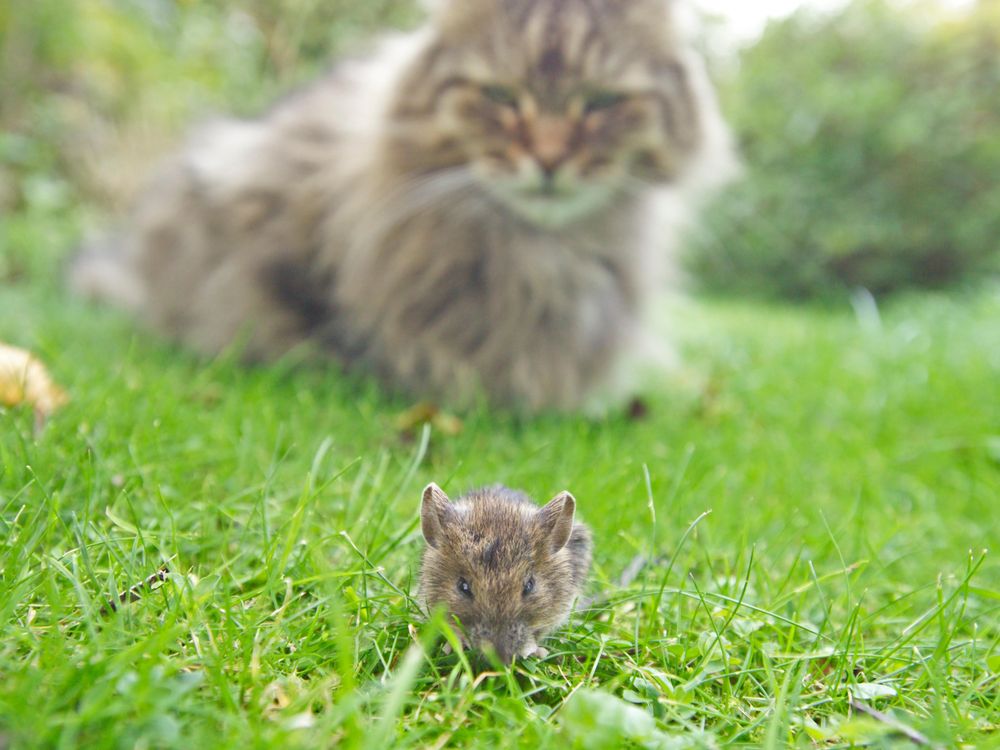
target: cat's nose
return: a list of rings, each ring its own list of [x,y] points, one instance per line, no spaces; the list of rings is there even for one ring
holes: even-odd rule
[[[546,184],[553,182],[556,174],[559,169],[566,160],[566,156],[562,154],[548,158],[543,158],[536,154],[535,159],[541,171]]]
[[[531,135],[531,152],[536,162],[546,178],[551,181],[557,171],[567,160],[570,154],[570,140],[572,132],[572,126],[562,118],[542,116],[534,124]]]

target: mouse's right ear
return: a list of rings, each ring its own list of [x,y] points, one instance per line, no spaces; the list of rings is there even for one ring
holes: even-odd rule
[[[575,499],[571,493],[564,491],[554,498],[538,512],[540,518],[543,531],[546,536],[551,554],[555,554],[564,548],[568,542],[573,531],[576,503]]]
[[[451,520],[454,515],[455,511],[449,498],[439,486],[432,482],[423,490],[421,509],[421,523],[422,533],[428,545],[433,548],[437,548],[440,543],[443,529]]]

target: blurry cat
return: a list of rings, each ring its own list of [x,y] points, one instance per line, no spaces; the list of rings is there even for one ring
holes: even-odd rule
[[[424,29],[387,41],[368,59],[342,64],[327,78],[281,103],[259,121],[223,122],[206,127],[152,181],[124,229],[104,245],[85,249],[73,266],[75,289],[131,308],[156,328],[210,354],[240,340],[249,359],[274,359],[308,339],[346,365],[359,365],[412,394],[460,402],[482,391],[495,403],[531,410],[576,408],[610,380],[620,356],[641,341],[643,309],[669,256],[677,226],[693,212],[696,197],[731,176],[734,164],[728,135],[703,70],[678,37],[671,0],[442,0]]]

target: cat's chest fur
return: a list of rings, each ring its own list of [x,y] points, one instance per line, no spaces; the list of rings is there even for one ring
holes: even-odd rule
[[[427,212],[378,233],[369,241],[330,242],[335,261],[333,297],[339,318],[335,327],[354,329],[348,347],[393,378],[429,380],[449,395],[461,397],[484,386],[501,399],[533,405],[578,403],[581,394],[603,379],[618,350],[627,344],[638,314],[642,248],[628,225],[638,218],[629,212],[556,232],[540,231],[504,214],[498,206],[465,214],[440,210]]]

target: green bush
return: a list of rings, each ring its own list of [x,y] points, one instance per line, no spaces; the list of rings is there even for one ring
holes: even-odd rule
[[[1000,3],[988,0],[967,17],[949,17],[931,5],[892,7],[881,1],[856,0],[840,13],[824,16],[800,13],[770,26],[760,41],[744,53],[739,71],[726,90],[730,116],[739,134],[749,176],[716,202],[688,257],[690,268],[705,289],[797,298],[824,296],[858,286],[880,295],[909,287],[941,286],[1000,270]]]
[[[70,250],[83,229],[90,206],[100,212],[127,205],[149,167],[174,144],[191,121],[218,112],[257,113],[282,92],[319,73],[331,56],[350,49],[384,25],[406,25],[418,18],[413,0],[13,0],[0,0],[0,284],[42,274]]]

